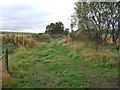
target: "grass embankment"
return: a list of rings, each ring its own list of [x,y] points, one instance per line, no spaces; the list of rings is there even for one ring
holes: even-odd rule
[[[9,81],[8,82],[4,82],[3,85],[4,88],[41,88],[66,87],[84,88],[91,87],[117,87],[117,74],[118,70],[117,67],[114,67],[110,68],[106,66],[106,63],[99,60],[90,60],[88,59],[83,55],[77,52],[76,50],[69,48],[69,45],[63,45],[63,42],[58,40],[52,40],[49,42],[41,42],[37,43],[35,47],[32,47],[32,49],[28,49],[22,50],[16,49],[16,50],[13,54],[9,56],[9,62],[10,72],[11,76]]]

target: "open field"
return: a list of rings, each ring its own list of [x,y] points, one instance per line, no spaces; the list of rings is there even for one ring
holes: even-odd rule
[[[110,88],[114,87],[118,87],[118,70],[117,57],[118,53],[117,49],[115,49],[116,46],[105,45],[98,47],[97,46],[98,50],[92,46],[96,44],[92,43],[89,42],[89,46],[86,42],[81,41],[78,43],[79,42],[74,42],[67,38],[62,38],[64,39],[51,39],[48,41],[36,41],[36,43],[34,47],[27,48],[23,49],[19,48],[19,47],[13,50],[15,51],[11,54],[9,54],[9,64],[10,74],[9,79],[4,80],[3,84],[3,88],[70,88],[87,88],[96,87],[103,88],[108,87]]]

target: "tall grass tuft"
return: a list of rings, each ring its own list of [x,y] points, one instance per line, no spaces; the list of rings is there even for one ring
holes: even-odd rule
[[[109,68],[109,66],[112,67],[117,67],[118,63],[118,58],[117,60],[118,56],[118,49],[116,49],[117,47],[117,45],[105,44],[98,44],[92,41],[88,41],[87,39],[87,41],[80,39],[82,40],[74,40],[74,41],[71,39],[67,37],[68,38],[65,38],[62,40],[65,45],[69,45],[71,50],[73,50],[80,54],[81,55],[85,57],[89,60],[96,61],[98,60],[105,63]]]
[[[19,47],[22,47],[27,48],[25,47],[29,48],[34,46],[35,44],[35,42],[31,35],[20,35],[5,33],[7,34],[3,34],[2,37],[2,43],[3,49],[6,48],[8,48],[11,53],[14,49],[15,49]]]

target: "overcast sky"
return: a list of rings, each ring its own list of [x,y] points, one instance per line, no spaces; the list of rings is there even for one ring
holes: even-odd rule
[[[56,22],[60,21],[64,23],[65,28],[70,28],[70,17],[74,11],[74,3],[79,0],[0,0],[0,30],[4,31],[7,30],[12,30],[21,32],[36,32],[36,33],[40,32],[44,32],[47,25],[53,22],[53,23]]]

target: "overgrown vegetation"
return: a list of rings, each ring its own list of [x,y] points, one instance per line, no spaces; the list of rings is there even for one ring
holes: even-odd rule
[[[15,49],[19,48],[23,49],[27,48],[31,48],[31,47],[35,46],[36,43],[41,41],[44,42],[49,42],[50,39],[51,38],[46,35],[32,34],[26,34],[28,35],[23,34],[9,33],[4,33],[6,34],[2,34],[2,52],[4,52],[5,48],[8,48],[9,49],[9,53],[13,53],[15,50]]]
[[[27,47],[27,48],[31,47],[35,45],[35,41],[33,39],[31,35],[26,36],[28,35],[24,36],[26,35],[22,35],[10,34],[6,33],[2,35],[2,45],[3,49],[2,47],[3,51],[6,47],[7,48],[9,49],[9,53],[12,53],[16,48],[21,47],[19,48],[23,48]]]
[[[68,37],[63,39],[63,42],[67,43],[65,44],[71,47],[71,49],[76,51],[77,52],[81,54],[79,55],[83,55],[83,56],[91,61],[92,59],[92,61],[96,61],[98,60],[103,62],[103,64],[104,62],[106,66],[111,67],[109,68],[115,67],[117,68],[119,63],[118,62],[118,54],[119,50],[118,45],[104,44],[97,44],[99,43],[89,41],[89,39],[87,39],[82,35],[81,34],[81,39],[78,40],[80,41],[77,41],[72,38]]]
[[[3,85],[4,88],[93,88],[98,88],[98,87],[102,88],[110,87],[108,88],[118,87],[118,83],[119,79],[118,74],[118,69],[119,63],[118,58],[119,44],[118,39],[120,35],[120,30],[118,30],[118,3],[95,2],[89,3],[85,2],[81,2],[77,1],[75,9],[75,12],[72,17],[74,21],[70,23],[72,32],[69,34],[69,29],[64,30],[64,26],[62,22],[51,23],[50,25],[47,25],[46,29],[45,34],[40,33],[38,34],[28,34],[6,33],[2,34],[2,38],[3,50],[7,47],[9,51],[9,63],[10,75],[9,80],[4,80]],[[52,39],[52,34],[62,34],[67,36],[60,39]],[[74,25],[77,25],[79,29],[77,31],[73,31]],[[69,38],[68,34],[71,36]]]
[[[35,40],[39,42],[49,42],[51,38],[52,37],[48,34],[42,34],[44,35],[35,34],[37,35],[32,35],[32,36],[34,39]]]
[[[99,60],[90,60],[86,57],[79,53],[77,51],[70,48],[69,47],[68,43],[66,43],[60,40],[50,40],[50,41],[49,45],[48,42],[42,42],[37,43],[37,45],[29,50],[22,50],[22,51],[18,49],[14,54],[10,55],[9,59],[10,63],[10,75],[11,73],[10,81],[4,82],[3,85],[4,88],[50,88],[56,87],[57,88],[78,88],[97,87],[117,87],[117,74],[118,76],[117,70],[119,69],[115,68],[110,68],[103,62]]]
[[[119,4],[120,6],[119,2],[85,2],[77,1],[79,2],[75,3],[75,11],[73,15],[72,14],[72,19],[73,21],[71,25],[73,25],[71,26],[77,25],[79,29],[77,32],[73,32],[73,34],[77,34],[76,35],[79,34],[80,30],[81,31],[87,32],[86,33],[90,40],[95,41],[98,43],[106,43],[110,37],[112,42],[112,43],[116,44],[118,39],[120,35],[120,30],[117,28],[120,27],[118,23],[119,19],[118,21],[119,15]],[[73,36],[75,35],[73,35],[71,35]]]

